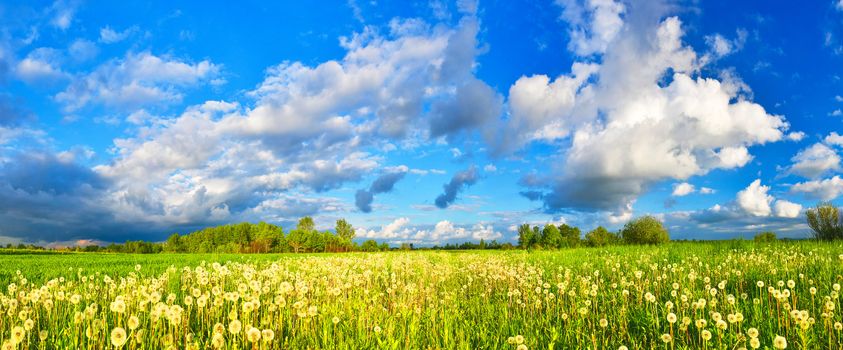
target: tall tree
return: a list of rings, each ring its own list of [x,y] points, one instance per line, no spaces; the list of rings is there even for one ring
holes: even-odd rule
[[[532,229],[529,224],[522,224],[518,229],[518,246],[523,249],[529,249],[533,240],[533,233]]]
[[[298,221],[296,229],[303,232],[311,232],[315,231],[315,227],[314,220],[309,216],[305,216]]]
[[[560,232],[560,231],[556,226],[551,224],[546,224],[542,231],[541,240],[541,245],[545,248],[549,249],[553,249],[560,248],[563,244],[563,237]]]

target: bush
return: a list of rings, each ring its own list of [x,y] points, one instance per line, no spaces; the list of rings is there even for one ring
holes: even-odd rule
[[[812,231],[813,236],[819,240],[831,240],[843,238],[843,218],[840,217],[839,209],[829,202],[819,203],[815,208],[807,209],[806,214],[807,222]]]
[[[669,234],[660,221],[654,217],[650,215],[634,219],[627,223],[621,231],[621,235],[624,242],[628,244],[660,244],[670,241]]]
[[[617,235],[610,232],[602,226],[600,226],[595,229],[585,234],[585,241],[586,245],[593,247],[597,247],[615,244],[619,241],[619,237]]]
[[[774,242],[778,239],[775,233],[770,231],[766,231],[764,232],[758,233],[758,234],[754,236],[754,241],[757,242]]]

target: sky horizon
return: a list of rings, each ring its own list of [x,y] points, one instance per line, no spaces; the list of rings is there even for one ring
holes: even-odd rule
[[[229,223],[266,221],[290,229],[301,216],[314,216],[318,229],[330,229],[339,217],[355,226],[359,239],[428,245],[484,240],[515,243],[518,224],[569,223],[586,232],[600,225],[615,230],[632,218],[651,214],[663,221],[674,239],[750,238],[760,231],[774,230],[780,237],[803,238],[809,235],[803,211],[824,200],[841,206],[843,133],[843,0],[817,1],[796,6],[783,0],[759,4],[710,1],[547,0],[398,2],[347,0],[316,4],[243,2],[236,5],[222,2],[168,4],[135,2],[103,3],[58,0],[20,3],[0,1],[0,148],[0,243],[30,243],[53,246],[142,240],[163,241],[169,234]]]

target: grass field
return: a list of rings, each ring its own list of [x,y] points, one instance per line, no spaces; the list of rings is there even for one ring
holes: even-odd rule
[[[618,247],[526,253],[522,251],[402,252],[301,255],[218,255],[0,254],[0,285],[5,290],[0,300],[0,325],[2,349],[112,349],[212,348],[269,349],[584,349],[733,349],[748,348],[837,349],[843,346],[839,291],[843,278],[843,246],[837,243],[796,242],[758,245],[748,242],[673,243],[657,247]]]

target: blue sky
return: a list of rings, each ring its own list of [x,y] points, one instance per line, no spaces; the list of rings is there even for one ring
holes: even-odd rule
[[[350,0],[331,3],[99,3],[79,1],[0,2],[0,203],[0,241],[59,245],[139,239],[162,240],[167,234],[225,223],[262,220],[290,227],[303,215],[315,216],[319,228],[329,229],[337,218],[346,217],[358,230],[358,238],[427,245],[482,239],[513,242],[517,224],[570,223],[587,231],[601,224],[616,230],[632,217],[650,214],[663,219],[675,239],[718,239],[751,236],[764,229],[789,237],[805,237],[804,210],[822,200],[840,204],[843,140],[843,1],[753,3],[596,0],[375,2]]]

